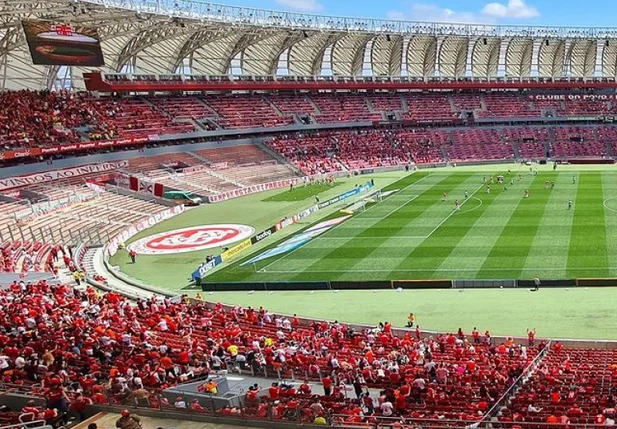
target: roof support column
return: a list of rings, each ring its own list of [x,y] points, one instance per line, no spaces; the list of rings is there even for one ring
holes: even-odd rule
[[[594,72],[594,77],[601,77],[603,73],[603,64],[604,50],[606,46],[610,43],[608,39],[604,40],[598,39],[596,47],[596,54]]]
[[[497,74],[498,77],[506,77],[506,71],[507,53],[509,45],[511,38],[502,38],[500,43],[500,47],[498,59]]]
[[[441,51],[443,44],[447,37],[443,36],[437,36],[436,41],[436,48],[435,67],[434,76],[439,77],[441,76],[441,67],[440,65]]]
[[[473,77],[473,53],[476,43],[479,39],[476,37],[470,37],[467,41],[467,58],[465,61],[465,77]]]
[[[532,56],[530,72],[530,76],[535,77],[539,76],[539,64],[540,60],[539,56],[540,48],[542,43],[549,43],[548,39],[546,40],[538,39],[534,39],[532,47]]]
[[[570,77],[572,73],[572,54],[571,50],[573,47],[574,42],[570,39],[567,39],[565,42],[564,56],[565,54],[564,62],[564,66],[562,74],[563,77]]]
[[[475,45],[479,38],[475,37],[470,37],[468,40],[467,54],[465,70],[465,77],[473,77],[473,66],[472,68],[473,61],[473,57]]]

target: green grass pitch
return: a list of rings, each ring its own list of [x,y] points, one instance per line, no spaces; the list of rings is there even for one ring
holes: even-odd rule
[[[336,182],[332,184],[310,184],[305,186],[301,184],[296,187],[292,190],[288,190],[285,192],[280,192],[274,195],[268,197],[263,200],[265,202],[295,201],[302,201],[312,197],[314,197],[341,184],[341,182]]]
[[[255,267],[234,265],[210,276],[208,281],[323,280],[489,279],[549,278],[554,279],[617,276],[617,173],[610,171],[564,172],[545,169],[536,175],[526,172],[493,172],[493,176],[504,173],[506,185],[492,184],[490,194],[483,183],[491,177],[490,173],[452,170],[431,172],[422,171],[409,175],[393,185],[398,192],[296,250],[258,263]],[[461,204],[460,210],[454,210],[454,202],[457,198]],[[554,188],[546,188],[545,181],[555,182]],[[529,189],[529,197],[525,198],[524,189]],[[572,209],[568,211],[568,201],[572,201]],[[445,191],[448,195],[445,202],[442,197]]]
[[[317,291],[311,294],[307,291],[270,292],[226,292],[202,293],[205,299],[224,303],[266,308],[271,311],[329,320],[370,324],[376,326],[379,322],[390,321],[394,326],[403,327],[409,312],[414,312],[421,329],[455,333],[459,326],[469,333],[475,325],[482,332],[488,328],[493,335],[510,335],[524,337],[527,329],[537,328],[539,338],[573,338],[617,340],[617,332],[615,328],[617,321],[614,304],[617,293],[617,288],[545,288],[533,293],[525,289],[494,289],[404,290],[399,293],[394,290],[362,291]]]

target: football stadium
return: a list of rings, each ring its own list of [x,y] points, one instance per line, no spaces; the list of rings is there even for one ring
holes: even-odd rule
[[[14,0],[0,4],[0,429],[144,429],[337,427],[363,429],[580,429],[615,425],[617,407],[617,27],[532,25],[540,10],[523,0],[489,3],[476,15],[445,10],[438,20],[354,18],[337,13],[318,15],[324,6],[316,2],[275,1],[281,10],[227,5],[188,0]],[[414,10],[435,7],[414,3]]]

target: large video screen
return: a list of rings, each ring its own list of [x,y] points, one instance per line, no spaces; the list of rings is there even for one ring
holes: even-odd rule
[[[88,66],[104,66],[104,59],[97,30],[89,27],[43,21],[21,21],[29,47],[33,63],[43,65]]]

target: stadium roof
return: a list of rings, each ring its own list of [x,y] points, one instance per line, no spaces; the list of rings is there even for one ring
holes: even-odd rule
[[[93,68],[33,65],[20,23],[23,19],[39,19],[98,27],[106,65],[101,71],[149,74],[169,74],[176,73],[214,75],[228,74],[267,75],[413,76],[546,77],[617,77],[617,28],[538,27],[424,23],[322,16],[252,9],[185,0],[88,0],[80,1],[58,0],[42,1],[14,0],[0,5],[0,76],[2,89],[65,87],[71,85],[79,89],[84,87],[81,74]]]

